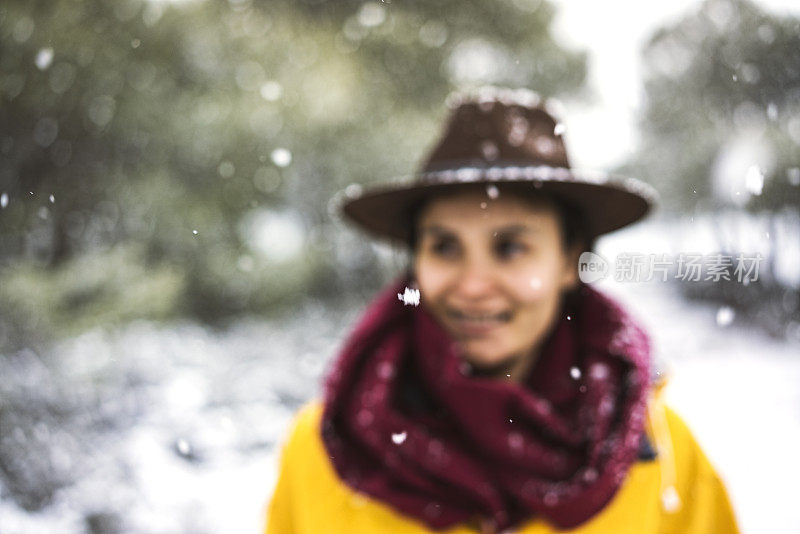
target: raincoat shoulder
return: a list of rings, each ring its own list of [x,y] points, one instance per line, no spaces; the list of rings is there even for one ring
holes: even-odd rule
[[[571,532],[583,534],[625,533],[735,534],[739,532],[725,488],[709,461],[680,417],[655,396],[649,402],[647,435],[655,450],[655,458],[640,458],[630,470],[626,481],[609,504],[597,515]],[[353,491],[338,478],[322,442],[320,426],[323,405],[318,401],[312,401],[303,407],[295,418],[290,435],[281,452],[279,474],[273,496],[267,508],[266,534],[316,534],[320,532],[354,534],[384,532],[411,534],[432,532],[417,520],[403,516],[381,502]],[[526,534],[546,534],[558,532],[539,519],[533,519],[515,532]],[[463,524],[446,531],[450,534],[475,534],[475,529]]]

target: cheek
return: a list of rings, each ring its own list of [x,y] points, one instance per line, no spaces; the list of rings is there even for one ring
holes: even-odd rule
[[[428,299],[434,300],[444,292],[449,282],[450,276],[447,269],[441,267],[429,262],[423,261],[418,261],[415,265],[416,280],[422,296]]]
[[[560,277],[559,273],[554,264],[540,264],[534,267],[530,267],[515,275],[513,283],[520,300],[528,302],[537,302],[550,299],[554,294],[559,292],[560,287],[559,283]]]

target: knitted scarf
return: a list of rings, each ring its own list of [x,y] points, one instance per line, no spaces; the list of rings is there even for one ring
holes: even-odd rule
[[[489,521],[498,530],[516,527],[537,515],[561,530],[573,528],[592,518],[611,500],[636,458],[644,423],[646,391],[649,385],[649,339],[616,302],[588,285],[581,285],[573,299],[563,301],[560,316],[546,338],[539,357],[528,376],[521,382],[472,375],[455,342],[424,306],[407,306],[397,298],[409,282],[403,277],[388,286],[369,305],[326,376],[321,436],[337,474],[349,487],[381,501],[437,531],[466,522]]]

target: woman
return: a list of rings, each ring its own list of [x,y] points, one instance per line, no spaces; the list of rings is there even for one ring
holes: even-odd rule
[[[650,378],[649,341],[644,331],[616,302],[579,280],[578,258],[599,236],[639,220],[653,204],[649,189],[636,181],[612,182],[570,170],[559,125],[546,106],[531,92],[489,89],[451,99],[452,113],[444,134],[413,183],[375,188],[344,203],[344,214],[374,235],[406,243],[413,256],[412,268],[375,298],[347,341],[327,379],[324,398],[303,408],[283,452],[279,479],[269,509],[267,533],[366,532],[526,532],[737,533],[737,529],[724,487],[682,421],[663,405]]]

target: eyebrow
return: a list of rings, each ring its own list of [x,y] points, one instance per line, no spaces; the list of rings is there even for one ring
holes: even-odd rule
[[[523,233],[534,233],[538,231],[538,228],[520,224],[512,224],[494,228],[492,229],[493,235],[511,236]],[[420,231],[420,235],[423,235],[427,233],[438,235],[451,235],[457,233],[441,225],[433,224],[424,226]]]

